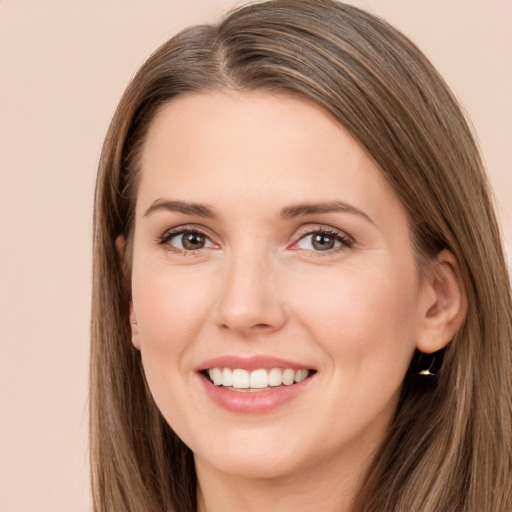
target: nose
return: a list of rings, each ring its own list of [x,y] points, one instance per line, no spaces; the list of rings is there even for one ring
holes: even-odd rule
[[[226,262],[226,271],[222,276],[221,292],[215,311],[215,322],[220,328],[231,331],[244,337],[256,334],[269,333],[279,330],[285,325],[287,317],[283,293],[280,289],[273,270],[273,266],[266,258],[253,256],[235,259],[237,261]]]

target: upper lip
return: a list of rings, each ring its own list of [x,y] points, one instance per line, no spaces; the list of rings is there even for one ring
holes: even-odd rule
[[[266,355],[241,356],[233,355],[226,355],[207,360],[201,363],[195,370],[199,372],[213,368],[220,368],[243,369],[250,371],[265,368],[291,368],[295,370],[304,369],[313,369],[309,366],[295,361],[287,360]]]

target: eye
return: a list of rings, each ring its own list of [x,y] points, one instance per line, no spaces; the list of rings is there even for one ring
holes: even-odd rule
[[[178,231],[172,231],[165,234],[159,242],[160,244],[168,246],[172,249],[183,252],[195,251],[206,248],[214,247],[215,245],[205,234],[196,230],[186,229],[182,229]]]
[[[335,250],[344,247],[350,247],[352,244],[352,240],[338,232],[327,230],[315,230],[304,235],[299,239],[296,245],[300,249],[319,252],[326,252]]]

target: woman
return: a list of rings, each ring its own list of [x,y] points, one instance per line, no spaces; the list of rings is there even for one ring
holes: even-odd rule
[[[330,1],[281,0],[247,6],[232,13],[217,26],[199,26],[184,31],[162,46],[143,66],[124,94],[108,133],[101,158],[96,193],[91,378],[91,457],[95,510],[172,511],[252,510],[423,511],[506,511],[512,509],[511,477],[512,309],[509,282],[487,182],[477,148],[460,108],[439,75],[414,45],[385,22],[354,7]]]

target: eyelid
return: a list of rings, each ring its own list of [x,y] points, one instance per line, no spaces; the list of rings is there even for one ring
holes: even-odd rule
[[[219,244],[214,239],[209,230],[201,226],[193,224],[186,224],[178,226],[166,230],[163,234],[156,238],[156,242],[158,245],[165,246],[169,250],[179,253],[183,253],[188,255],[192,255],[202,250],[207,249],[218,248]],[[175,247],[167,243],[173,238],[186,233],[195,233],[203,235],[214,247],[206,247],[194,250],[186,250]]]
[[[294,236],[294,240],[295,240],[290,248],[293,250],[301,250],[310,252],[316,256],[328,255],[351,248],[354,245],[355,241],[351,235],[341,230],[328,225],[316,224],[318,225],[309,225],[301,227]],[[297,247],[298,243],[306,237],[318,233],[335,237],[340,243],[340,245],[332,249],[323,251],[302,249]]]
[[[317,256],[328,255],[351,248],[355,242],[352,236],[346,232],[332,226],[323,224],[309,224],[299,228],[295,233],[293,237],[293,242],[289,248],[293,250],[299,250],[309,252]],[[195,224],[183,224],[166,230],[163,234],[156,239],[156,243],[174,252],[191,255],[206,249],[219,248],[220,244],[215,241],[215,236],[211,234],[211,231],[203,226]],[[187,250],[178,248],[167,243],[174,237],[185,233],[197,233],[203,235],[214,246],[205,247],[194,250]],[[334,237],[341,244],[336,247],[324,251],[314,250],[310,250],[297,247],[298,243],[306,237],[318,233]]]

